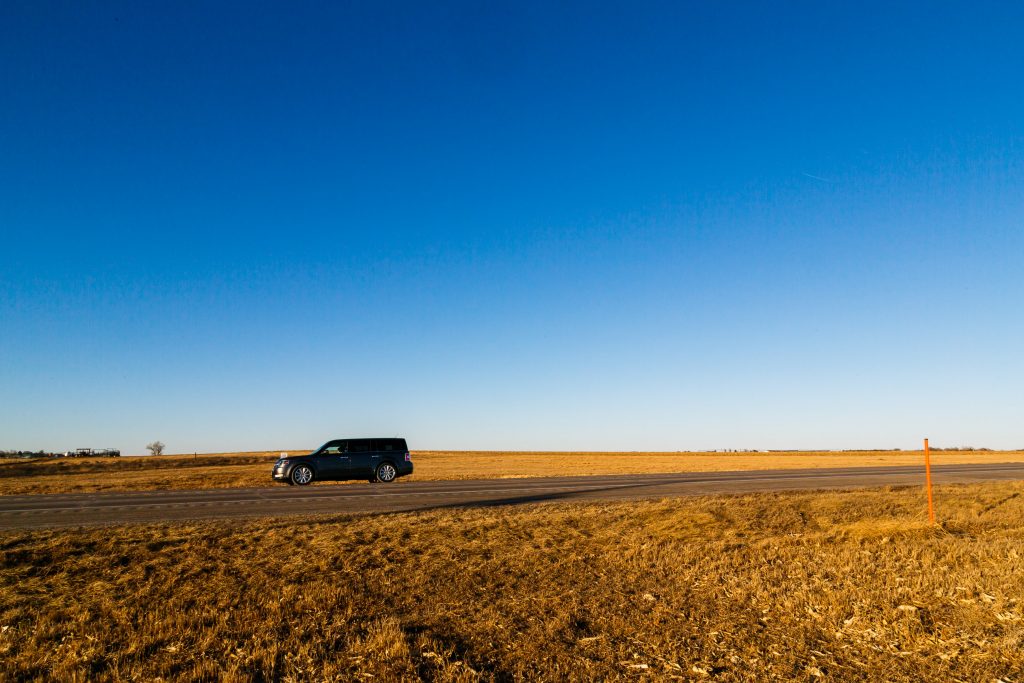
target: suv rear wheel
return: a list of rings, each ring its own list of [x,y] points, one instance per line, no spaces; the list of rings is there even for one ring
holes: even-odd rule
[[[397,474],[395,467],[390,463],[382,463],[377,469],[375,475],[376,480],[383,483],[388,483],[393,481]]]
[[[290,472],[290,479],[292,483],[302,486],[310,484],[314,478],[314,474],[311,468],[307,465],[298,465]]]

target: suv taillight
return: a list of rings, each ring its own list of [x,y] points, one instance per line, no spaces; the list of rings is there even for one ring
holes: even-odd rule
[[[405,454],[405,461],[407,462],[411,462],[411,453],[407,452]]]

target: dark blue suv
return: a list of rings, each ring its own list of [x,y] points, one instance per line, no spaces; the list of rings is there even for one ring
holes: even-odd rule
[[[413,474],[413,463],[405,439],[399,438],[362,438],[331,440],[312,453],[298,456],[284,456],[276,461],[272,474],[273,479],[293,485],[306,485],[318,480],[340,480],[363,479],[373,482],[388,483],[401,476]]]

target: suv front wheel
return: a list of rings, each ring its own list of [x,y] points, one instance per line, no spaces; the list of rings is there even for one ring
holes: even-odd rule
[[[314,474],[311,468],[307,465],[299,465],[294,468],[290,474],[290,479],[294,484],[302,486],[310,484],[314,478]]]
[[[397,474],[395,467],[390,463],[382,463],[377,469],[375,475],[376,480],[383,483],[388,483],[393,481]]]

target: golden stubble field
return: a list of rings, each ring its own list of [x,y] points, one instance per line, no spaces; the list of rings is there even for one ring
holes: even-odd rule
[[[722,496],[610,504],[567,504],[246,522],[135,526],[0,534],[0,678],[7,680],[435,680],[439,681],[578,680],[1021,681],[1024,677],[1024,482],[939,487],[935,498],[942,526],[926,525],[922,489]]]
[[[413,452],[415,474],[398,482],[420,480],[465,479],[657,473],[870,466],[923,465],[923,451],[723,453],[684,452],[680,453],[512,452],[418,451]],[[0,495],[110,491],[259,487],[271,486],[270,469],[280,451],[107,459],[65,459],[0,462]],[[1014,462],[1024,461],[1024,451],[933,451],[934,464]],[[308,451],[298,449],[287,452],[294,454]],[[339,485],[334,481],[317,485]]]

